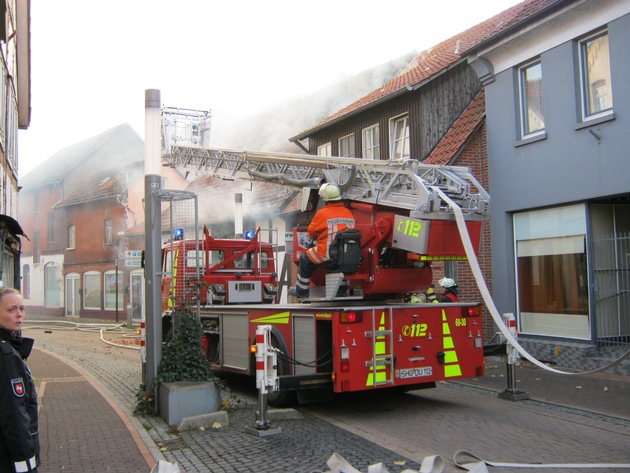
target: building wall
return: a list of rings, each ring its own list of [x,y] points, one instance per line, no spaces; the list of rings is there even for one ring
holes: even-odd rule
[[[390,119],[405,114],[409,114],[410,134],[410,158],[424,160],[475,96],[482,86],[474,72],[466,63],[462,63],[414,91],[402,90],[399,95],[384,102],[316,132],[309,137],[309,152],[316,155],[318,146],[331,141],[333,156],[340,156],[338,139],[354,132],[356,157],[361,157],[362,129],[379,124],[380,149],[381,159],[390,159]]]
[[[491,215],[493,231],[492,242],[494,260],[493,269],[494,298],[500,312],[515,312],[516,304],[514,250],[512,230],[513,212],[590,200],[599,197],[627,194],[630,190],[630,174],[628,170],[627,132],[630,127],[630,89],[627,85],[627,78],[630,71],[630,52],[626,46],[630,40],[630,15],[625,15],[608,23],[614,108],[614,119],[580,128],[576,120],[577,104],[575,48],[573,41],[566,41],[542,51],[536,51],[542,59],[546,138],[516,147],[516,93],[514,69],[510,68],[496,74],[494,83],[486,85],[488,137],[491,175],[490,186],[493,195]],[[590,28],[591,24],[586,17],[592,12],[586,11],[571,23],[575,33],[587,33],[591,30],[574,30],[581,17]],[[592,131],[603,137],[599,143]]]

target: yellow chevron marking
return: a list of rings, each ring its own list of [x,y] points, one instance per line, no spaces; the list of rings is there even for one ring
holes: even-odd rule
[[[253,319],[249,322],[256,323],[266,323],[285,324],[289,324],[290,312],[288,311],[282,312],[277,314],[273,314],[268,316],[262,317],[255,319]]]
[[[461,369],[458,363],[458,356],[454,346],[454,342],[451,336],[450,327],[447,320],[445,310],[442,310],[443,333],[444,365],[444,378],[457,377],[462,375]]]

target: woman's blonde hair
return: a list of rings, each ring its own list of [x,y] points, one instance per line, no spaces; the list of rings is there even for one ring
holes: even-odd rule
[[[20,291],[17,290],[17,289],[9,287],[0,287],[0,299],[2,299],[5,295],[10,294],[16,294],[21,295]]]

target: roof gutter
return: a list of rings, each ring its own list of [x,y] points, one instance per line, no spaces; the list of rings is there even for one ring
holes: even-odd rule
[[[465,56],[470,56],[474,55],[480,50],[507,37],[529,25],[537,22],[542,18],[547,16],[555,11],[564,9],[566,7],[574,3],[582,3],[587,0],[558,0],[558,1],[540,10],[534,14],[528,17],[524,20],[516,23],[505,29],[489,37],[475,45],[467,49],[463,54]]]

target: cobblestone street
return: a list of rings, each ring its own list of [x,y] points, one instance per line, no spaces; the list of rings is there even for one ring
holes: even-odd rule
[[[254,425],[257,398],[253,390],[238,391],[239,409],[229,411],[229,425],[217,429],[195,430],[179,433],[172,430],[158,417],[134,416],[135,396],[141,382],[141,367],[139,351],[104,344],[97,331],[70,331],[44,326],[27,329],[28,335],[36,339],[36,347],[61,356],[80,368],[95,381],[129,419],[156,460],[161,459],[178,464],[182,472],[302,472],[327,471],[326,462],[334,452],[340,454],[358,470],[367,471],[368,466],[380,462],[392,473],[410,469],[417,472],[424,457],[437,454],[445,458],[445,472],[461,471],[451,460],[456,450],[465,449],[492,461],[559,463],[630,463],[630,419],[570,408],[532,400],[515,402],[498,399],[495,390],[456,383],[442,383],[435,389],[392,395],[366,394],[341,397],[331,402],[298,406],[299,419],[277,421],[272,425],[281,429],[278,435],[259,437],[247,433],[245,427]],[[44,409],[60,409],[60,404],[51,404],[44,393]],[[106,451],[104,457],[115,458],[123,452]],[[61,471],[44,465],[42,472]],[[69,399],[65,409],[70,413],[74,407]],[[557,468],[553,471],[575,471],[568,468]],[[93,419],[84,422],[98,422],[98,412]],[[500,471],[523,471],[501,467]],[[120,337],[105,334],[106,340]],[[619,468],[605,471],[629,471]],[[128,471],[114,468],[105,471]]]

